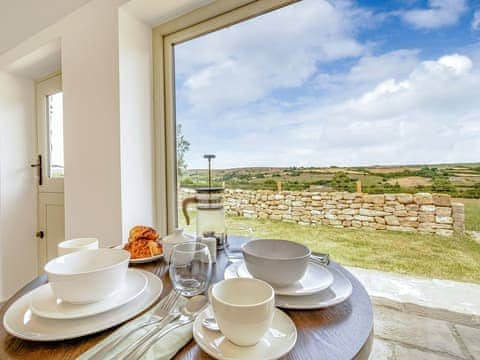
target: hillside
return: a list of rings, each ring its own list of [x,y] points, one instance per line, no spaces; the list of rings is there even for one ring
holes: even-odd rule
[[[347,167],[295,167],[283,168],[267,167],[222,169],[213,171],[213,183],[219,186],[223,185],[228,188],[251,189],[277,189],[277,183],[281,182],[282,190],[343,191],[355,191],[357,181],[360,180],[362,184],[362,191],[368,193],[415,192],[424,191],[446,193],[456,197],[471,198],[480,198],[480,163],[472,164],[403,165],[393,166]],[[186,171],[181,180],[181,185],[185,187],[205,186],[207,182],[208,171],[204,169],[192,169]]]

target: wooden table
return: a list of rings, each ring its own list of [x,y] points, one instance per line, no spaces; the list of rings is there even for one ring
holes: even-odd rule
[[[368,359],[373,339],[373,317],[372,306],[368,295],[357,279],[341,266],[332,262],[330,266],[340,271],[348,277],[353,286],[353,293],[348,300],[336,306],[321,310],[286,311],[296,324],[298,331],[298,340],[293,350],[284,359]],[[111,333],[115,328],[96,334],[72,340],[58,342],[46,343],[20,340],[6,333],[2,322],[0,329],[0,359],[74,359]],[[161,260],[154,263],[139,265],[134,267],[156,272],[162,275],[164,286],[162,297],[172,288],[168,275],[168,266]],[[202,351],[193,340],[177,354],[176,359],[212,359]],[[28,284],[14,295],[3,307],[0,312],[2,319],[7,307],[24,294],[47,282],[46,276],[42,275]],[[220,251],[213,273],[213,283],[223,279],[223,273],[228,261],[224,253]],[[245,238],[228,239],[229,241],[244,242]]]

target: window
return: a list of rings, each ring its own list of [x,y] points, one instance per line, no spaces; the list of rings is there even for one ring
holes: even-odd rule
[[[429,9],[418,10],[419,3],[303,0],[299,2],[277,2],[278,9],[272,9],[272,1],[259,1],[203,22],[193,21],[191,26],[163,37],[162,58],[165,77],[166,154],[165,205],[170,229],[184,223],[177,206],[190,189],[207,185],[207,164],[203,154],[215,154],[213,185],[225,186],[229,193],[227,205],[227,226],[237,225],[244,230],[253,228],[257,237],[287,237],[306,242],[321,252],[329,249],[341,262],[362,267],[380,267],[376,254],[382,258],[383,270],[477,282],[475,252],[468,250],[472,240],[458,235],[464,229],[478,231],[478,214],[480,207],[480,106],[475,96],[480,90],[478,27],[472,31],[473,10],[463,9],[450,23],[429,22],[417,14],[431,14]],[[453,236],[467,259],[461,274],[452,272],[445,267],[457,250],[444,246],[443,236]],[[407,241],[420,245],[408,254],[403,253]],[[462,206],[452,206],[457,202],[465,205],[466,223],[462,223]],[[413,265],[408,259],[421,258],[424,266]],[[433,253],[438,258],[429,264]],[[316,245],[310,239],[321,239]],[[333,195],[336,191],[347,195]]]
[[[47,106],[48,140],[48,177],[53,178],[64,177],[64,158],[63,125],[63,92],[59,92],[48,96],[46,102]]]

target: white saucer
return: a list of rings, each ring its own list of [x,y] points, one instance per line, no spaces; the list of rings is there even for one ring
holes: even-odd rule
[[[275,295],[275,305],[282,308],[291,309],[320,309],[336,305],[348,299],[352,292],[352,286],[350,281],[339,271],[333,268],[329,268],[330,271],[333,277],[333,283],[329,288],[312,295],[300,296],[287,296]],[[224,279],[234,278],[238,277],[237,270],[239,263],[237,262],[227,267],[224,274]]]
[[[45,318],[56,319],[72,319],[90,316],[114,309],[131,301],[142,293],[147,286],[148,281],[143,272],[133,269],[128,269],[124,283],[121,289],[102,301],[86,304],[73,304],[57,299],[53,292],[50,284],[46,284],[35,289],[30,294],[30,308],[34,314]]]
[[[243,360],[260,359],[264,360],[277,359],[285,355],[294,347],[297,337],[297,331],[294,323],[285,313],[275,308],[275,312],[272,324],[266,335],[255,345],[246,347],[238,346],[232,343],[219,331],[212,331],[205,328],[201,324],[204,318],[214,316],[210,306],[196,318],[193,327],[193,335],[196,342],[200,347],[205,352],[216,359],[225,360]]]
[[[333,283],[333,277],[329,270],[326,266],[317,264],[312,262],[309,262],[305,275],[298,281],[287,287],[274,287],[275,293],[277,295],[300,296],[310,295],[328,288]],[[238,262],[237,272],[239,277],[245,277],[250,278],[254,277],[248,272],[245,262],[243,261]]]
[[[23,296],[13,303],[7,310],[4,316],[3,321],[4,328],[8,333],[21,339],[37,341],[56,341],[74,338],[99,332],[122,323],[136,316],[146,310],[158,299],[162,292],[163,288],[162,281],[155,275],[145,271],[141,271],[146,277],[148,282],[146,288],[140,297],[133,301],[115,309],[95,316],[76,319],[67,319],[61,320],[51,319],[47,319],[37,316],[29,309],[30,299],[30,293]]]

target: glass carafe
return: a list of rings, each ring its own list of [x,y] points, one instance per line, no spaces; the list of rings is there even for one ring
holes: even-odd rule
[[[219,187],[208,187],[204,188],[198,188],[194,197],[187,198],[183,200],[182,207],[183,212],[187,225],[191,224],[187,209],[188,205],[192,203],[196,204],[197,213],[196,230],[197,238],[204,237],[212,237],[216,238],[217,244],[217,249],[223,249],[225,245],[225,215],[223,203],[223,195],[224,189]]]

